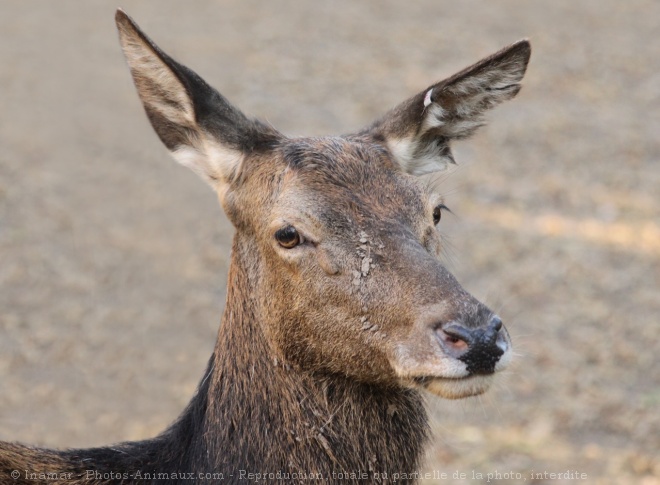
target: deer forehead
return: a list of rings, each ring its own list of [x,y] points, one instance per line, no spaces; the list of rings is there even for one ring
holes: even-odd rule
[[[311,216],[359,224],[368,221],[384,221],[390,219],[404,219],[424,214],[432,196],[418,178],[404,173],[393,160],[387,149],[378,144],[337,138],[322,138],[293,141],[281,147],[281,156],[286,166],[282,180],[278,200],[281,206],[293,212],[304,212]]]

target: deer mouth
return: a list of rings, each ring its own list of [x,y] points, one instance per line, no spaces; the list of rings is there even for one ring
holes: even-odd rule
[[[484,394],[490,387],[493,380],[493,374],[473,374],[463,377],[442,377],[430,376],[415,378],[416,385],[431,393],[447,399],[459,399]]]

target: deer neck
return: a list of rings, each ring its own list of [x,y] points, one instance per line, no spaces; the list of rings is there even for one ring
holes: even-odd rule
[[[206,469],[222,470],[238,478],[241,469],[248,472],[319,473],[333,481],[333,472],[390,473],[409,473],[417,470],[427,431],[426,414],[418,392],[403,388],[389,389],[358,383],[341,376],[316,376],[288,365],[276,357],[267,340],[256,296],[259,261],[253,257],[258,251],[237,236],[234,241],[226,306],[215,350],[208,371],[188,412],[204,412],[200,439],[191,444],[191,451],[205,462],[195,464]]]

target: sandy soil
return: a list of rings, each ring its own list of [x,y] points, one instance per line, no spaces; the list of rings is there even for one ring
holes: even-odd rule
[[[447,203],[458,216],[446,220],[449,265],[469,290],[496,308],[505,319],[518,349],[517,363],[494,391],[479,399],[449,402],[429,397],[435,435],[426,466],[449,474],[437,483],[481,483],[476,474],[501,473],[500,483],[523,483],[504,473],[559,472],[570,470],[588,474],[579,484],[660,484],[660,227],[658,205],[660,194],[660,43],[658,39],[658,1],[415,1],[266,2],[234,0],[221,2],[125,1],[124,6],[165,49],[203,75],[246,112],[263,117],[288,134],[334,134],[358,128],[410,94],[521,37],[530,37],[535,51],[522,94],[490,115],[492,123],[472,140],[457,145],[458,170],[446,181]],[[192,395],[212,348],[223,304],[231,228],[210,192],[194,175],[172,163],[145,119],[118,47],[113,22],[114,2],[35,1],[5,0],[0,7],[0,439],[63,447],[81,447],[153,436],[175,418]],[[535,483],[575,483],[562,479]]]

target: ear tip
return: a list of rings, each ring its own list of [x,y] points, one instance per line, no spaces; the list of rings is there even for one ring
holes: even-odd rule
[[[531,44],[529,38],[525,37],[516,41],[511,45],[514,46],[524,47],[531,50]]]
[[[128,16],[122,8],[117,8],[115,15],[115,21],[118,23],[122,23],[126,21]]]
[[[122,8],[117,8],[115,15],[115,21],[118,29],[123,30],[129,30],[129,29],[133,30],[137,27],[135,23],[131,18]]]
[[[508,50],[513,54],[519,56],[524,60],[525,64],[527,64],[531,56],[532,49],[530,41],[528,38],[524,38],[519,40],[512,44]]]
[[[526,53],[531,54],[532,49],[530,40],[527,38],[525,38],[520,40],[516,43],[521,46],[521,50]]]

